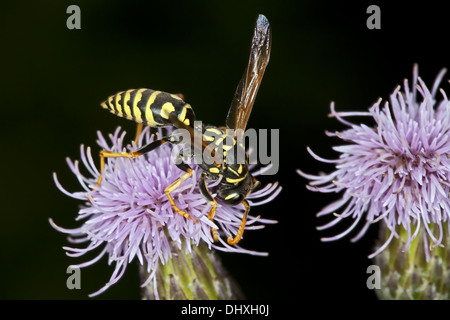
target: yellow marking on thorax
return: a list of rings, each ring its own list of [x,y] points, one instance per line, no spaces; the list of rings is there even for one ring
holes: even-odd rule
[[[228,151],[234,147],[229,145],[228,145],[224,144],[226,145],[223,145],[223,149],[226,151]]]
[[[134,91],[134,89],[130,90],[129,90],[124,93],[123,104],[123,111],[126,116],[127,119],[132,120],[133,120],[133,116],[132,115],[130,105],[129,107],[128,102],[130,99],[130,92]]]
[[[211,141],[209,142],[214,141],[215,138],[211,136],[208,136],[204,134],[203,135],[204,140]]]
[[[236,143],[236,140],[232,137],[224,133],[222,136],[222,137],[225,141],[224,146],[223,144],[223,149],[227,151],[233,148]],[[228,144],[231,140],[232,144]]]
[[[233,171],[233,175],[234,174],[237,176],[239,176],[238,172],[237,172],[233,169],[230,167],[228,167],[228,171],[229,169],[232,173]]]
[[[189,126],[190,124],[190,120],[188,119],[186,119],[182,122],[185,124]]]
[[[215,145],[218,146],[221,144],[224,139],[225,138],[221,137],[216,140],[214,142]]]
[[[241,164],[238,169],[238,173],[241,174],[242,172],[243,167]]]
[[[219,173],[220,172],[219,168],[215,167],[211,167],[213,168],[209,168],[209,171],[213,173]]]
[[[206,131],[212,132],[218,135],[222,135],[223,133],[222,131],[216,128],[207,128]]]
[[[246,174],[244,177],[238,178],[236,179],[226,178],[226,181],[229,183],[237,183],[245,179],[246,178]]]
[[[145,117],[146,121],[149,126],[154,126],[158,124],[159,123],[156,123],[154,119],[152,109],[151,111],[151,106],[154,102],[156,98],[159,94],[162,91],[154,91],[150,96],[145,107]]]
[[[133,103],[133,112],[135,117],[135,121],[139,123],[141,123],[143,122],[142,117],[142,113],[140,109],[139,109],[137,105],[142,98],[142,92],[143,92],[148,89],[139,89],[136,93]]]
[[[171,102],[167,102],[163,104],[161,110],[161,117],[166,118],[164,119],[169,119],[169,114],[174,111],[176,110]]]

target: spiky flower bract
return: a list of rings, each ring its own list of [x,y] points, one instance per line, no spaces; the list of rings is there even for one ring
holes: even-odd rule
[[[218,205],[213,223],[207,218],[211,205],[200,193],[197,183],[202,170],[191,162],[194,174],[171,193],[178,207],[187,212],[199,222],[185,218],[174,210],[164,192],[166,188],[179,178],[183,172],[175,166],[171,146],[167,144],[135,159],[119,158],[108,158],[102,176],[101,185],[95,186],[100,174],[95,164],[89,148],[81,147],[81,162],[88,173],[81,173],[80,162],[67,159],[70,168],[84,190],[77,192],[69,192],[64,189],[54,175],[55,183],[60,190],[69,196],[84,202],[76,220],[84,221],[79,228],[69,230],[60,227],[50,220],[54,228],[69,235],[69,239],[73,244],[86,243],[85,248],[63,247],[70,257],[79,257],[96,249],[100,252],[95,259],[76,265],[83,268],[94,263],[106,255],[110,264],[114,264],[114,271],[109,281],[100,289],[91,296],[100,294],[118,281],[124,273],[129,263],[135,260],[146,270],[147,276],[141,286],[146,286],[155,281],[155,276],[159,265],[166,265],[173,255],[173,247],[187,255],[192,252],[194,247],[204,244],[209,248],[223,251],[259,255],[267,254],[244,249],[237,245],[231,246],[220,237],[219,242],[215,243],[211,234],[211,227],[217,228],[226,236],[236,235],[244,212],[244,206]],[[134,150],[156,139],[147,127],[140,136],[138,144],[125,145],[125,132],[119,128],[109,138],[109,143],[99,131],[97,142],[101,149],[112,151]],[[281,190],[276,182],[254,192],[248,198],[253,207],[272,200]],[[246,225],[246,231],[263,228],[265,223],[274,223],[275,221],[249,216]],[[208,186],[212,191],[218,182],[209,182]]]
[[[424,228],[421,228],[415,239],[411,241],[407,250],[403,250],[408,240],[408,235],[405,229],[400,229],[398,238],[394,237],[387,248],[374,257],[373,262],[379,268],[378,287],[375,291],[378,298],[384,300],[448,300],[450,297],[450,238],[447,232],[443,232],[442,246],[434,247],[428,259],[426,259],[426,251],[424,245],[425,237],[423,236]],[[382,226],[379,235],[379,243],[385,242],[389,235],[386,231],[386,226]],[[431,231],[439,232],[439,226],[436,224],[430,224]],[[442,227],[447,228],[448,221]]]
[[[325,175],[312,175],[299,171],[300,175],[310,180],[308,190],[326,193],[342,193],[342,197],[321,210],[317,216],[333,215],[333,220],[318,228],[321,230],[329,228],[343,221],[353,220],[349,228],[335,236],[323,238],[323,241],[337,240],[347,235],[362,221],[364,225],[351,241],[356,241],[361,238],[369,227],[376,222],[383,222],[389,233],[384,242],[368,257],[374,257],[385,249],[394,237],[398,238],[401,230],[407,237],[401,250],[406,251],[420,233],[423,238],[424,259],[430,260],[430,248],[443,245],[443,236],[450,231],[445,226],[450,214],[450,117],[450,104],[444,90],[438,89],[446,70],[441,70],[430,92],[418,74],[418,69],[415,65],[413,72],[413,80],[411,86],[406,79],[402,90],[399,85],[383,105],[381,98],[366,112],[337,112],[332,102],[330,115],[349,127],[348,129],[327,135],[340,139],[344,144],[333,148],[339,155],[338,159],[332,160],[323,159],[308,149],[309,153],[317,160],[335,165],[335,171]],[[375,125],[355,124],[346,119],[352,116],[370,117]]]

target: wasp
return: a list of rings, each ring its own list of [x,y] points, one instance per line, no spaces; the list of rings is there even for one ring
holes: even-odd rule
[[[204,198],[211,203],[211,207],[208,217],[213,222],[218,199],[224,204],[233,206],[242,203],[245,209],[241,222],[235,237],[231,236],[226,241],[231,245],[237,244],[242,238],[250,205],[245,198],[261,184],[251,174],[248,169],[248,155],[244,149],[244,140],[243,133],[247,125],[252,108],[270,56],[271,46],[271,28],[266,16],[259,15],[254,28],[248,64],[235,92],[226,120],[226,127],[207,126],[194,124],[196,117],[191,105],[185,102],[183,94],[174,94],[148,89],[132,89],[116,93],[103,102],[101,106],[117,116],[126,118],[139,124],[136,137],[139,137],[143,125],[154,127],[171,127],[187,130],[192,138],[189,142],[184,141],[192,156],[200,149],[205,155],[207,150],[213,155],[222,154],[224,161],[205,161],[211,159],[205,158],[200,162],[199,167],[203,170],[199,179],[199,189]],[[113,152],[105,150],[100,152],[100,176],[97,182],[98,187],[101,183],[101,177],[105,164],[105,158],[117,157],[134,158],[151,151],[166,143],[178,144],[181,140],[173,133],[141,147],[135,151],[127,152]],[[178,208],[171,194],[181,183],[193,174],[193,170],[184,160],[181,152],[175,164],[184,172],[178,179],[165,189],[165,193],[174,210],[187,219],[198,221],[188,213],[183,211]],[[216,199],[212,196],[205,179],[215,181],[220,180],[216,187]],[[245,155],[244,161],[229,161],[229,153],[238,154],[243,151]],[[193,137],[197,134],[201,135],[201,146],[195,145]],[[214,241],[218,241],[218,229],[211,228]],[[229,131],[233,132],[231,137]]]

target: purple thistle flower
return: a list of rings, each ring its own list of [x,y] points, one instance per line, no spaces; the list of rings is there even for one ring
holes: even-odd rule
[[[322,159],[308,148],[308,152],[317,160],[333,164],[336,170],[326,175],[313,175],[298,171],[300,175],[311,181],[307,187],[309,190],[326,193],[343,193],[341,198],[322,209],[316,216],[334,215],[334,219],[325,225],[318,227],[319,230],[327,229],[344,220],[353,219],[351,226],[343,232],[332,237],[321,238],[325,242],[339,239],[350,233],[361,221],[365,220],[363,227],[351,241],[356,241],[362,237],[371,224],[383,221],[389,230],[390,234],[385,243],[369,256],[370,259],[384,250],[394,237],[399,238],[399,228],[403,228],[408,237],[403,250],[407,250],[420,231],[424,231],[424,244],[427,262],[430,256],[429,247],[442,246],[443,241],[444,227],[450,215],[450,202],[449,198],[450,184],[450,104],[444,91],[439,88],[441,101],[437,102],[436,93],[445,73],[443,69],[438,75],[431,92],[419,76],[416,64],[413,70],[413,81],[411,89],[406,79],[402,91],[399,85],[390,96],[390,103],[386,101],[383,108],[380,99],[366,112],[335,112],[334,103],[331,103],[331,115],[350,128],[344,131],[333,133],[327,132],[328,136],[339,138],[348,144],[332,147],[341,155],[335,160]],[[367,116],[373,118],[375,125],[371,127],[364,124],[354,124],[345,119],[351,116]],[[433,232],[435,226],[440,231]]]
[[[68,256],[79,257],[93,250],[100,250],[99,254],[92,260],[76,265],[80,267],[90,266],[106,254],[109,258],[109,264],[115,263],[115,267],[111,279],[100,289],[89,296],[94,296],[103,292],[118,281],[124,273],[128,264],[136,258],[141,266],[145,267],[149,276],[141,286],[145,286],[153,281],[156,288],[155,274],[159,263],[165,264],[171,257],[171,246],[183,247],[187,255],[192,251],[192,246],[198,246],[201,242],[206,243],[208,247],[223,251],[245,253],[255,255],[267,255],[267,253],[248,250],[236,245],[231,246],[221,238],[215,244],[211,232],[211,227],[220,229],[225,236],[235,235],[239,227],[244,211],[244,206],[230,206],[218,204],[213,223],[207,218],[211,205],[201,194],[198,187],[198,180],[202,170],[193,163],[190,164],[195,173],[171,193],[179,208],[189,213],[198,223],[184,217],[174,211],[163,190],[180,177],[182,171],[175,166],[172,156],[172,149],[177,147],[166,144],[155,150],[132,160],[123,158],[108,158],[100,186],[94,188],[100,173],[96,167],[89,148],[81,147],[81,162],[88,172],[87,176],[81,172],[78,161],[67,159],[68,165],[77,178],[84,191],[70,193],[61,186],[54,173],[55,183],[62,192],[73,198],[84,201],[84,206],[80,209],[77,219],[84,221],[81,227],[74,229],[65,229],[58,226],[50,219],[51,225],[57,230],[69,235],[69,241],[75,244],[86,242],[86,248],[64,247]],[[254,192],[247,198],[252,206],[261,205],[274,199],[282,189],[274,182]],[[114,134],[109,136],[110,144],[99,131],[97,144],[105,150],[122,152],[125,148],[123,143],[126,132],[118,128]],[[276,223],[276,221],[248,216],[246,231],[264,228],[261,224]],[[126,146],[129,151],[153,141],[154,136],[148,127],[141,134],[138,145]],[[212,191],[217,181],[208,184]],[[263,174],[263,167],[253,175]]]

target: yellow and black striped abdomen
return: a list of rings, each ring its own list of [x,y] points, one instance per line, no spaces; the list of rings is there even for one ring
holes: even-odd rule
[[[195,120],[195,115],[191,106],[183,101],[179,96],[160,91],[156,91],[151,89],[130,89],[130,90],[119,92],[109,98],[100,105],[117,116],[126,118],[142,124],[154,127],[163,127],[173,125],[168,116],[172,113],[181,121],[187,125],[192,126]]]

